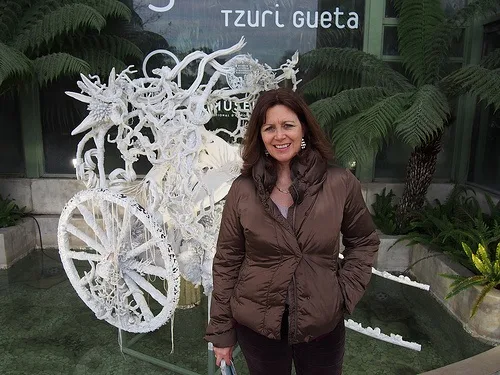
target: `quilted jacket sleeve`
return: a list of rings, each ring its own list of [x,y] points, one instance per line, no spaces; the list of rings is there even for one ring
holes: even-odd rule
[[[351,314],[364,293],[371,276],[371,270],[380,242],[377,234],[370,214],[367,208],[361,193],[361,186],[359,182],[356,178],[350,171],[346,170],[346,183],[347,195],[344,210],[341,228],[345,249],[343,253],[344,257],[343,265],[339,271],[339,280],[347,312]]]
[[[238,213],[238,201],[239,197],[238,186],[238,180],[236,180],[228,193],[223,212],[222,217],[216,252],[213,263],[213,290],[211,302],[210,321],[206,333],[205,340],[209,341],[216,347],[224,348],[236,345],[235,322],[233,318],[230,303],[231,296],[239,275],[240,268],[245,255],[244,236]]]

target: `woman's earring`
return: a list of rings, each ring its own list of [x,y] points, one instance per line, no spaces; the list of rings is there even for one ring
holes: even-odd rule
[[[269,153],[267,149],[265,149],[264,152],[265,156],[269,156]]]
[[[305,138],[302,138],[301,143],[301,148],[303,151],[306,147],[306,143],[304,139]]]

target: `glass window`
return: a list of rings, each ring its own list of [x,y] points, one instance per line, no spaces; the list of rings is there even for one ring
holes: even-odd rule
[[[398,45],[398,34],[397,27],[393,26],[385,26],[384,29],[383,51],[383,55],[399,56]]]
[[[411,148],[398,140],[394,140],[389,144],[384,145],[381,151],[377,154],[375,168],[375,179],[404,179],[406,175],[406,169],[411,153]],[[451,176],[451,170],[453,151],[454,128],[450,127],[443,135],[443,147],[438,156],[434,178],[448,181]]]
[[[202,50],[208,53],[235,45],[243,35],[247,44],[240,53],[246,53],[276,69],[297,51],[302,54],[317,48],[331,46],[356,48],[361,49],[363,45],[363,35],[365,0],[258,0],[250,2],[246,0],[128,0],[127,4],[134,10],[134,18],[149,36],[158,36],[148,41],[138,43],[145,55],[155,49],[167,49],[179,59],[196,50]],[[71,136],[71,132],[86,116],[86,107],[65,95],[64,91],[78,91],[73,80],[45,88],[41,94],[45,161],[45,172],[53,174],[74,174],[72,160],[75,156],[77,144],[83,135]],[[222,127],[229,128],[235,124],[231,109],[221,104],[221,113],[213,118],[209,128]],[[123,166],[123,161],[113,145],[106,145],[106,171]],[[155,55],[148,63],[148,71],[163,65],[172,66],[174,60],[166,55]],[[195,69],[185,69],[182,78],[182,86],[188,85],[195,79]],[[146,160],[140,160],[135,171],[145,173],[150,167]]]
[[[0,174],[25,175],[25,167],[23,149],[20,114],[18,107],[18,97],[10,91],[0,96],[0,158],[3,162],[0,163]]]
[[[386,0],[385,13],[385,17],[388,18],[397,18],[397,13],[396,9],[394,5],[394,0]]]
[[[469,168],[468,180],[473,182],[495,190],[500,191],[500,112],[494,112],[493,108],[481,104],[477,106],[472,136],[471,153]],[[500,48],[500,21],[485,25],[483,43],[483,57],[488,55],[493,49]]]

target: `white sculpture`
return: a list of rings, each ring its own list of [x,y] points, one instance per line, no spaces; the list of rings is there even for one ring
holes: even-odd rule
[[[155,77],[130,78],[135,71],[130,67],[117,75],[113,68],[107,82],[101,82],[98,76],[82,77],[78,83],[81,93],[66,93],[74,98],[88,104],[89,113],[85,120],[72,131],[73,135],[86,132],[78,145],[75,166],[77,176],[88,188],[71,199],[62,212],[58,228],[58,237],[61,259],[70,281],[79,295],[98,317],[123,330],[133,332],[147,332],[157,329],[172,316],[178,301],[180,275],[196,284],[202,284],[207,295],[213,290],[211,270],[224,198],[233,180],[239,173],[241,162],[237,143],[243,136],[252,105],[261,91],[276,88],[283,79],[291,79],[296,86],[297,53],[278,69],[274,70],[247,55],[238,55],[221,64],[215,59],[233,54],[245,45],[244,38],[230,48],[208,54],[196,50],[171,68],[166,66],[154,70]],[[237,121],[234,129],[219,129],[214,133],[204,127],[216,112],[217,104],[220,100],[232,101]],[[124,162],[124,167],[105,173],[105,141],[116,146]],[[197,74],[193,83],[186,89],[179,84],[181,71],[197,61]],[[134,166],[140,157],[147,158],[152,167],[143,178],[138,178]],[[202,84],[207,66],[216,71]],[[232,143],[227,142],[216,133],[225,133]],[[147,58],[142,69],[146,73]]]

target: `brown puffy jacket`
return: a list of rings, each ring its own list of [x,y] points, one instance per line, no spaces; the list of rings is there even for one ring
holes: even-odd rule
[[[289,303],[289,343],[307,342],[331,331],[344,316],[344,312],[351,313],[362,296],[371,276],[371,268],[379,243],[372,220],[362,197],[359,181],[347,170],[334,167],[326,168],[325,164],[316,160],[310,160],[300,168],[298,181],[295,186],[299,198],[289,210],[286,220],[281,214],[264,187],[262,166],[254,167],[253,178],[241,176],[235,180],[228,194],[224,209],[213,269],[214,290],[212,295],[210,319],[205,339],[218,347],[228,347],[236,344],[235,324],[241,324],[271,339],[280,339],[280,329],[285,303]],[[339,240],[341,231],[345,247],[343,263],[339,270]]]

